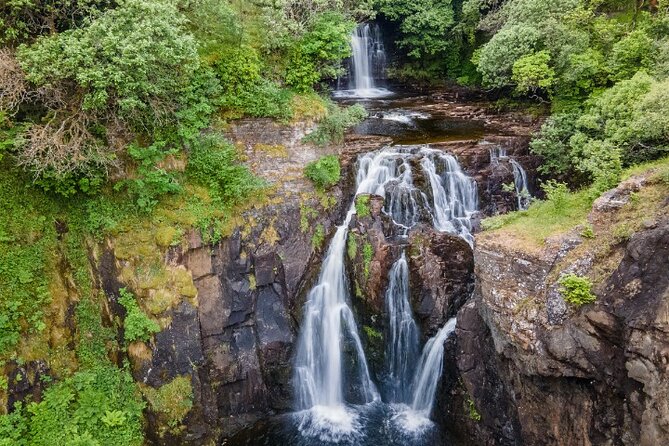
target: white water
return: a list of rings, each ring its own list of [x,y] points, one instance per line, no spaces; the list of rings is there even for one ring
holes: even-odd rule
[[[356,403],[368,404],[381,400],[371,378],[353,314],[348,302],[350,293],[344,261],[348,227],[356,211],[352,203],[342,225],[338,226],[325,256],[317,284],[310,292],[305,307],[295,362],[295,384],[300,430],[303,434],[325,441],[338,441],[360,433],[361,406],[352,406],[344,394],[344,388],[351,390]],[[429,216],[437,230],[453,232],[471,241],[471,217],[477,206],[476,183],[464,174],[454,157],[426,146],[393,146],[359,157],[356,194],[375,194],[385,197],[385,211],[405,233],[420,221],[423,214]],[[404,253],[390,270],[390,285],[385,296],[389,317],[388,370],[391,390],[389,400],[411,409],[402,411],[403,423],[414,427],[430,425],[429,416],[441,370],[444,340],[453,331],[449,324],[427,343],[417,367],[418,330],[413,318],[409,301],[409,278],[407,261]],[[418,166],[429,181],[422,189],[414,184],[412,166]],[[354,364],[354,370],[345,370],[345,363]]]
[[[455,331],[456,319],[452,317],[437,334],[426,343],[417,366],[411,387],[414,397],[407,405],[398,406],[398,410],[392,421],[408,433],[419,434],[434,425],[430,418],[433,407],[437,388],[443,369],[444,344],[450,335]]]
[[[517,204],[519,210],[524,210],[528,208],[531,200],[531,196],[529,192],[526,172],[520,164],[511,158],[510,162],[513,168],[514,176],[514,184],[516,192]]]
[[[385,50],[378,26],[372,26],[366,22],[358,25],[351,35],[352,56],[349,89],[335,91],[333,96],[341,98],[359,98],[366,99],[385,97],[392,95],[392,91],[376,86],[375,75],[382,75],[386,64],[386,55]]]
[[[426,119],[430,119],[430,114],[412,111],[399,110],[394,110],[380,113],[373,117],[379,119],[397,122],[407,125],[415,125],[415,120]]]
[[[490,158],[491,164],[498,166],[501,161],[508,161],[512,166],[514,177],[514,185],[518,210],[525,210],[528,208],[532,198],[528,186],[528,181],[526,172],[520,163],[507,155],[506,149],[499,147],[490,149]]]
[[[429,417],[434,403],[434,398],[439,379],[441,376],[443,366],[444,344],[448,337],[455,331],[456,323],[456,318],[451,318],[437,334],[426,343],[421,356],[413,384],[413,390],[414,396],[411,407],[415,411],[424,414],[424,416]]]
[[[418,328],[414,320],[412,311],[409,301],[409,269],[404,251],[401,256],[392,267],[389,276],[389,283],[385,298],[387,311],[389,316],[389,324],[386,354],[386,358],[388,374],[388,401],[394,403],[404,403],[410,399],[410,387],[406,384],[411,382],[415,368],[415,363],[419,347],[419,335]]]

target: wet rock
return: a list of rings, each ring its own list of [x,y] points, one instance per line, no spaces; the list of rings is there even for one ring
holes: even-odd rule
[[[408,258],[410,270],[411,292],[411,301],[417,321],[424,337],[431,337],[443,326],[448,319],[456,314],[458,310],[471,295],[474,281],[474,261],[471,246],[463,239],[452,234],[438,232],[427,226],[421,225],[411,230],[409,236]]]
[[[560,273],[587,274],[599,262],[589,252],[572,250],[578,245],[570,235],[560,240],[553,240],[542,253],[529,253],[486,238],[480,239],[475,252],[478,282],[474,300],[460,310],[457,331],[459,351],[456,356],[459,376],[481,415],[482,422],[473,426],[465,418],[454,430],[488,445],[529,444],[535,445],[582,444],[656,445],[669,443],[669,365],[669,276],[666,271],[669,254],[669,220],[665,217],[652,227],[644,227],[631,238],[617,267],[597,290],[598,301],[578,309],[558,303],[555,282]],[[454,403],[443,403],[451,412],[461,395],[455,387],[451,393]],[[594,212],[610,212],[601,208]],[[559,263],[560,272],[553,270]]]

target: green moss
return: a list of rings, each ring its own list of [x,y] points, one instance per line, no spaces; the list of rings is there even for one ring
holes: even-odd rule
[[[314,249],[320,249],[322,246],[325,240],[325,230],[323,225],[322,224],[318,224],[312,237],[311,242]]]
[[[306,233],[310,226],[310,221],[318,216],[318,211],[315,209],[307,205],[301,204],[300,207],[300,229],[302,233]]]
[[[373,253],[374,255],[372,244],[366,241],[363,246],[364,275],[367,280],[369,278],[371,262],[373,258]]]
[[[354,260],[357,254],[357,248],[358,250],[357,244],[356,235],[352,233],[350,233],[347,240],[347,253],[348,257],[350,260]]]
[[[142,393],[147,401],[151,410],[161,419],[162,423],[160,435],[164,435],[168,430],[176,434],[181,428],[181,424],[186,416],[192,408],[193,404],[193,393],[190,376],[178,376],[170,382],[157,389],[149,386],[141,386]]]
[[[370,206],[369,207],[370,201],[370,195],[360,195],[356,197],[355,204],[356,214],[358,218],[363,218],[367,217],[371,215]]]
[[[308,163],[304,170],[305,176],[311,180],[318,189],[326,189],[338,183],[341,175],[341,171],[339,159],[336,155],[327,155],[314,162]]]

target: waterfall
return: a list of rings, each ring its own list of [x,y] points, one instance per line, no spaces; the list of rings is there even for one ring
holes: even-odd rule
[[[434,205],[432,214],[434,227],[438,230],[455,233],[466,239],[469,243],[473,245],[473,237],[471,233],[471,216],[476,212],[478,204],[477,184],[462,171],[457,161],[453,156],[437,152],[431,153],[422,159],[421,164],[429,179],[432,191]],[[445,164],[442,175],[437,173],[437,163]]]
[[[355,206],[352,202],[342,225],[338,226],[326,253],[317,283],[310,292],[305,306],[295,361],[294,380],[297,406],[301,409],[299,429],[305,435],[318,437],[322,441],[339,441],[360,431],[361,409],[353,407],[345,398],[344,389],[353,389],[355,402],[365,404],[377,402],[380,398],[371,377],[353,313],[349,304],[350,291],[345,269],[344,258],[349,225],[355,213]],[[427,215],[438,231],[448,231],[461,236],[471,242],[470,219],[477,209],[476,183],[464,174],[454,157],[426,146],[393,146],[360,156],[357,165],[356,194],[375,194],[385,197],[384,211],[405,234]],[[387,354],[389,397],[391,402],[410,404],[410,391],[414,391],[413,404],[422,424],[427,422],[437,383],[441,373],[439,355],[443,356],[443,344],[449,332],[450,323],[428,342],[416,369],[416,358],[418,354],[418,330],[413,318],[409,301],[409,269],[404,252],[390,270],[386,302],[389,319]],[[414,184],[414,167],[418,168],[427,180]],[[346,370],[344,351],[351,364]]]
[[[349,90],[337,90],[334,97],[349,98],[375,98],[388,96],[393,93],[376,85],[376,80],[385,77],[386,61],[386,54],[379,26],[375,24],[363,23],[358,25],[351,35],[351,43],[352,55],[349,72]]]
[[[508,156],[505,148],[499,147],[490,149],[490,161],[493,166],[498,166],[500,161],[504,160],[508,160],[512,167],[514,176],[514,186],[518,210],[526,210],[529,206],[531,199],[531,195],[528,186],[527,174],[522,165],[512,158]]]
[[[406,385],[411,381],[415,367],[415,361],[417,357],[419,338],[418,328],[414,320],[409,300],[409,270],[404,251],[401,256],[392,267],[389,276],[389,284],[386,294],[386,307],[389,317],[389,323],[386,353],[386,359],[388,374],[388,397],[390,402],[399,403],[408,401],[410,388]]]
[[[448,337],[454,332],[456,324],[456,319],[452,317],[437,334],[426,343],[421,356],[413,384],[413,388],[414,396],[411,407],[413,410],[422,414],[428,418],[433,408],[436,389],[442,372],[444,351],[444,344]]]
[[[526,172],[520,164],[511,158],[510,162],[513,168],[514,178],[514,183],[516,194],[518,210],[523,210],[527,209],[530,203],[531,196],[529,192]]]

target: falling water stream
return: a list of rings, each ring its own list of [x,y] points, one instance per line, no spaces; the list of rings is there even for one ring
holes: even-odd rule
[[[352,55],[350,63],[350,75],[348,88],[335,90],[335,97],[344,98],[356,98],[365,99],[386,97],[394,94],[389,90],[378,85],[378,81],[385,77],[386,61],[386,53],[378,24],[363,23],[358,25],[351,35],[351,45]]]
[[[518,210],[525,210],[529,207],[532,197],[529,191],[527,173],[520,163],[507,155],[506,149],[499,147],[490,149],[490,161],[492,165],[499,166],[500,161],[508,161],[512,167],[514,178],[514,186],[516,198],[516,202]]]
[[[444,342],[455,326],[453,319],[433,338],[428,341],[419,360],[419,333],[410,307],[408,265],[404,252],[391,268],[386,298],[389,321],[386,392],[383,402],[371,377],[353,313],[349,301],[350,295],[345,268],[344,257],[349,225],[355,213],[355,207],[352,203],[343,223],[338,227],[327,251],[317,283],[308,295],[296,354],[294,382],[296,393],[298,428],[303,437],[334,443],[347,442],[353,444],[365,436],[365,426],[369,421],[369,411],[375,406],[391,403],[394,414],[388,417],[403,431],[423,430],[432,425],[429,418],[442,367]],[[476,183],[464,174],[453,156],[426,146],[390,146],[379,151],[361,155],[358,165],[356,194],[375,194],[385,197],[385,211],[404,234],[425,215],[437,230],[452,232],[471,242],[471,217],[476,210],[477,202]],[[419,168],[421,176],[428,179],[422,188],[415,185],[413,165]]]

